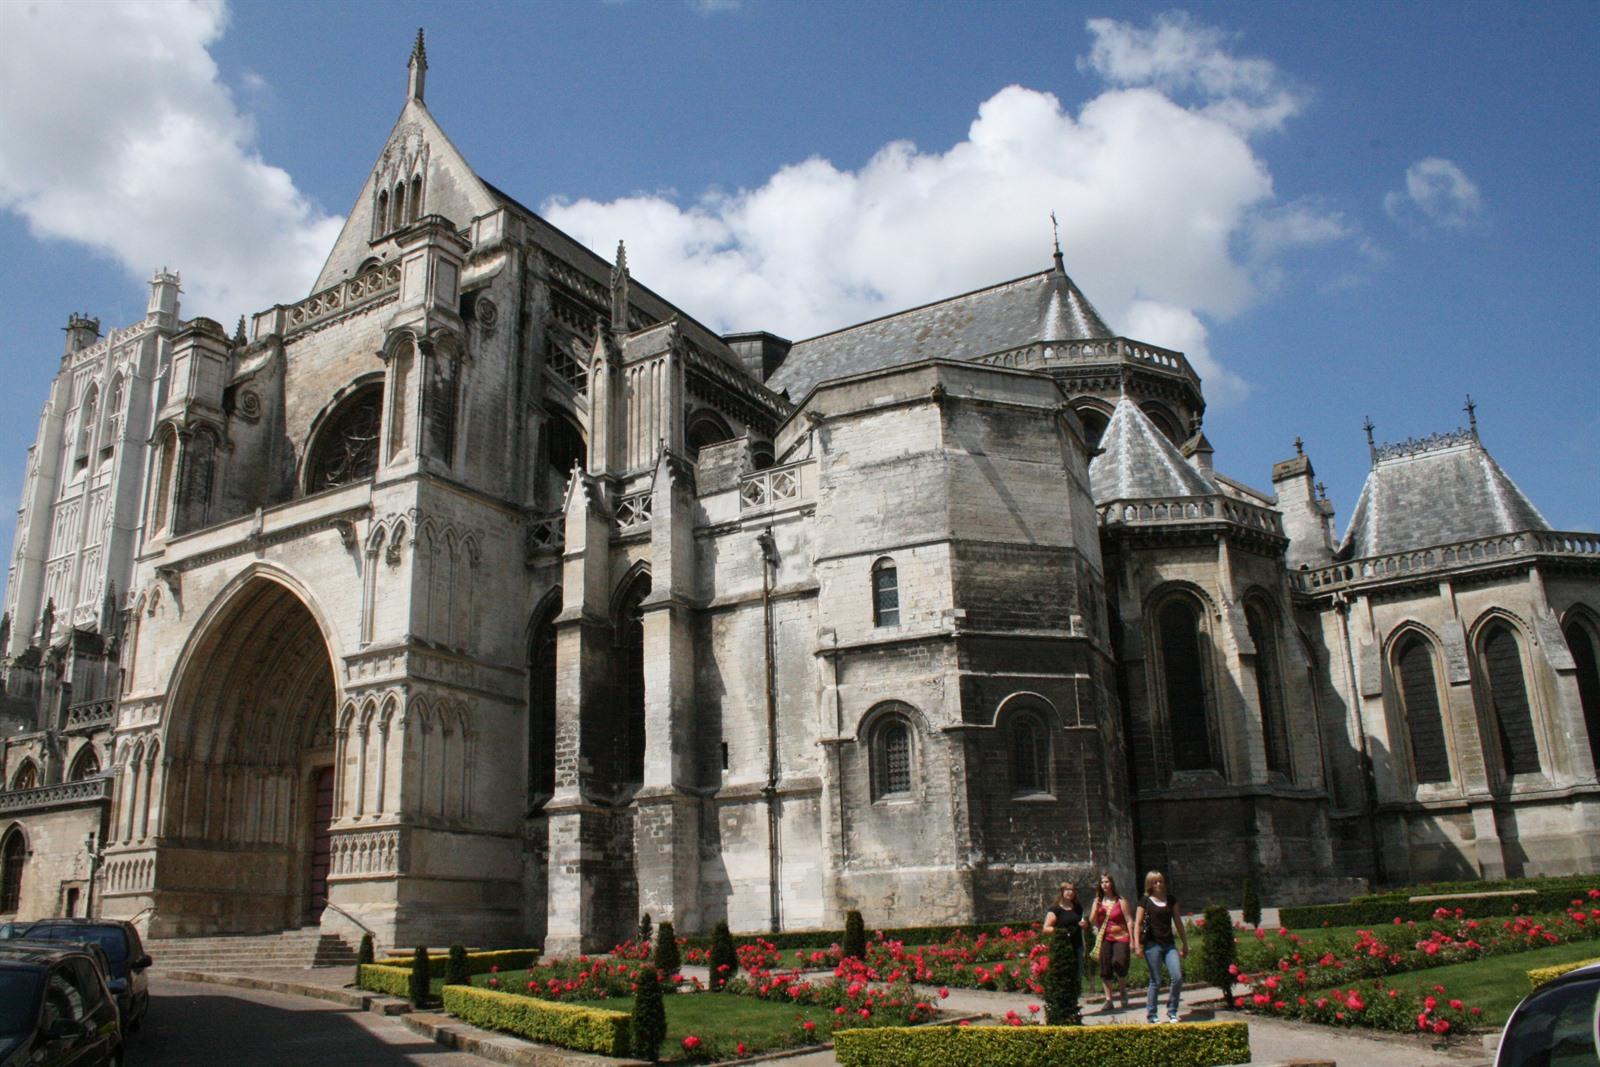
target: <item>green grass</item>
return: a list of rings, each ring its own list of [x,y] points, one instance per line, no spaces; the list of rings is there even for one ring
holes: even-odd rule
[[[1530,990],[1526,975],[1529,970],[1591,958],[1600,955],[1600,948],[1595,941],[1587,940],[1537,950],[1489,957],[1465,963],[1444,966],[1392,978],[1391,985],[1411,978],[1419,986],[1431,988],[1435,984],[1444,985],[1450,995],[1483,1009],[1482,1025],[1498,1027],[1503,1025],[1511,1012]]]
[[[691,1033],[709,1044],[714,1042],[731,1057],[738,1042],[745,1042],[749,1054],[801,1045],[800,1023],[807,1018],[816,1024],[817,1041],[827,1040],[835,1017],[831,1007],[801,1006],[730,994],[699,993],[664,997],[669,1032],[660,1053],[666,1063],[682,1057],[682,1040]],[[629,1012],[634,1008],[632,998],[609,998],[601,1000],[562,1000],[566,1004]]]

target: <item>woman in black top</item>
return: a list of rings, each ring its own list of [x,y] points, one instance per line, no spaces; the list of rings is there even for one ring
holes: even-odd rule
[[[1150,1023],[1158,1023],[1160,968],[1165,966],[1170,984],[1166,1023],[1179,1022],[1180,995],[1183,983],[1181,959],[1187,954],[1186,932],[1178,903],[1168,892],[1164,876],[1158,871],[1150,871],[1145,878],[1145,894],[1138,907],[1133,934],[1133,950],[1135,954],[1144,953],[1149,973],[1147,996],[1147,1018]]]
[[[1081,923],[1083,911],[1074,882],[1068,881],[1061,883],[1056,901],[1047,913],[1043,926],[1043,934],[1052,935],[1059,929],[1066,930],[1074,946],[1076,957],[1081,963],[1083,952],[1083,936]]]

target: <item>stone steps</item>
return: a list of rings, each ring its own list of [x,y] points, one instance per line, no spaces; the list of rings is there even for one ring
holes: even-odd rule
[[[220,970],[325,966],[354,963],[357,956],[356,950],[338,936],[313,928],[266,935],[230,935],[205,938],[171,938],[146,940],[145,946],[157,969]]]

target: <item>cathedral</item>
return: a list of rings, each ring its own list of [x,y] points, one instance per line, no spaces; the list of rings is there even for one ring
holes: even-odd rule
[[[880,927],[1034,917],[1061,878],[1164,869],[1186,901],[1236,901],[1247,875],[1276,903],[1335,898],[1371,884],[1585,872],[1600,867],[1600,534],[1554,531],[1469,426],[1370,448],[1371,470],[1341,538],[1309,457],[1296,448],[1258,489],[1214,466],[1201,380],[1183,354],[1115,333],[1068,275],[1060,252],[1039,272],[795,343],[764,331],[719,336],[630,275],[622,245],[609,263],[477,175],[425,107],[426,54],[418,36],[404,107],[310,293],[226,327],[181,313],[178,273],[155,273],[144,319],[114,330],[75,314],[27,464],[0,630],[0,919],[88,913],[136,920],[153,938],[318,929],[386,944],[543,943],[548,954],[609,948],[647,912],[687,933],[837,928],[850,908]]]

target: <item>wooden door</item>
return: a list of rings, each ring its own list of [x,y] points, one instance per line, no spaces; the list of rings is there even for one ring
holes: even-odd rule
[[[333,812],[334,768],[330,766],[317,769],[314,778],[314,800],[312,806],[311,845],[306,918],[307,924],[318,922],[327,902],[327,880],[330,868],[330,828]]]

